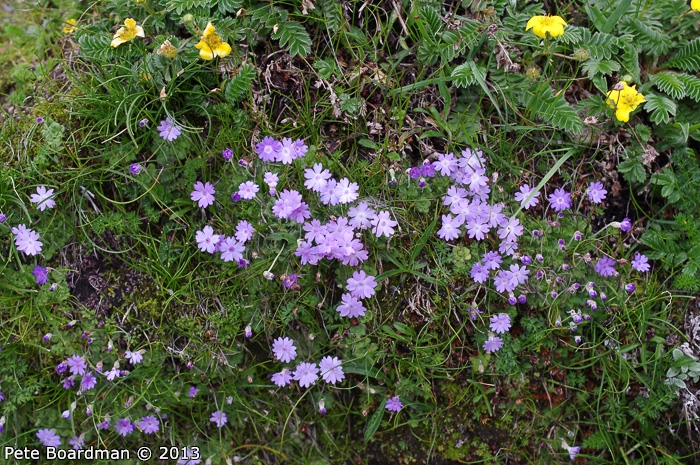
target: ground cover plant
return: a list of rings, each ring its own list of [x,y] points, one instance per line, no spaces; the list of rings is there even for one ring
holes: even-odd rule
[[[2,12],[0,198],[2,273],[0,281],[0,446],[93,463],[87,452],[130,450],[130,455],[99,458],[112,463],[571,463],[693,463],[697,460],[700,363],[700,222],[699,199],[700,4],[694,0],[550,2],[520,1],[353,1],[143,0],[93,2],[9,2]]]

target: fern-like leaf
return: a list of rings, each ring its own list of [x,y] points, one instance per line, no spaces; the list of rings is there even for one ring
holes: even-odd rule
[[[686,96],[697,102],[700,102],[700,78],[691,75],[685,74],[680,74],[676,77],[684,84]]]
[[[439,34],[440,31],[442,30],[443,24],[442,20],[438,12],[434,9],[428,6],[423,6],[420,13],[419,18],[424,27],[428,37],[433,37]]]
[[[582,28],[581,31],[581,47],[588,51],[590,58],[595,59],[609,59],[618,53],[619,49],[619,39],[613,35],[599,32],[592,35],[588,29]]]
[[[222,14],[233,13],[237,12],[241,8],[241,4],[242,4],[241,0],[217,0],[216,4],[219,10]]]
[[[583,123],[575,110],[571,108],[562,95],[553,95],[553,89],[546,84],[532,90],[525,90],[522,95],[523,103],[530,114],[535,115],[557,128],[571,131],[577,133],[582,129]]]
[[[696,72],[700,71],[700,38],[696,38],[682,47],[671,59],[664,64],[664,67],[669,68],[679,68],[686,71]]]
[[[626,73],[631,75],[633,78],[633,82],[640,82],[641,69],[639,63],[639,50],[629,41],[626,40],[622,42],[621,47],[623,51],[622,56],[622,65]]]
[[[644,107],[646,111],[651,113],[650,118],[655,124],[667,123],[670,121],[671,117],[676,115],[677,107],[674,101],[655,93],[651,93],[647,96],[645,96],[647,101]]]
[[[611,60],[589,59],[582,65],[582,70],[588,73],[589,80],[598,75],[611,75],[615,72],[619,71],[622,66],[618,63]]]
[[[454,85],[459,88],[466,87],[477,83],[478,81],[472,69],[469,64],[465,63],[454,68],[451,74],[451,77],[454,78]],[[481,74],[482,79],[484,79],[486,75],[486,68],[477,64],[476,68]]]
[[[285,47],[292,57],[299,55],[306,56],[311,53],[311,46],[312,42],[307,32],[302,25],[295,21],[286,21],[279,24],[277,31],[273,33],[272,38],[276,40],[279,40],[280,46]]]
[[[254,66],[245,63],[240,69],[238,73],[228,81],[225,87],[225,97],[230,103],[234,103],[240,100],[245,95],[251,87],[251,85],[257,74]]]
[[[671,40],[669,36],[664,30],[659,22],[648,19],[644,22],[636,18],[629,18],[624,20],[621,28],[624,33],[630,34],[635,37],[636,43],[639,43],[643,50],[649,52],[651,55],[658,56],[665,54],[669,49],[671,45]]]
[[[188,11],[196,7],[200,7],[205,6],[209,3],[209,0],[169,0],[166,4],[166,6],[169,11],[173,11],[180,15],[185,11]]]
[[[661,72],[649,76],[649,80],[653,84],[660,90],[666,93],[674,99],[681,99],[686,95],[685,84],[674,73],[666,72]]]

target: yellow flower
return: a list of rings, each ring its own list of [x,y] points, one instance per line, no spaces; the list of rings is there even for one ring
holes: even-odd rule
[[[527,22],[526,31],[532,29],[535,35],[541,38],[546,38],[548,32],[551,37],[556,37],[564,34],[564,28],[567,24],[564,19],[558,16],[552,16],[549,15],[545,16],[534,16]]]
[[[616,110],[615,117],[622,122],[628,122],[631,112],[636,109],[639,104],[646,101],[643,95],[637,92],[635,86],[629,86],[625,81],[620,81],[612,91],[608,92],[606,101],[612,109]]]
[[[72,34],[76,29],[77,20],[75,19],[67,19],[64,26],[63,27],[63,32],[66,34]]]
[[[124,26],[126,27],[121,27],[116,33],[111,43],[111,47],[116,47],[123,43],[131,40],[138,36],[139,37],[145,37],[144,31],[141,26],[137,26],[135,20],[131,18],[125,19]]]
[[[227,43],[222,41],[220,36],[216,33],[213,25],[209,22],[206,27],[199,42],[194,46],[200,50],[200,57],[206,60],[212,60],[214,56],[225,57],[232,51],[231,46]]]
[[[700,0],[691,0],[691,3],[690,8],[697,11],[700,11]]]

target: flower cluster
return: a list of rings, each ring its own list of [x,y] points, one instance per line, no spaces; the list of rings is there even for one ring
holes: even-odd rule
[[[304,362],[299,363],[294,371],[290,371],[287,367],[283,368],[281,372],[273,374],[271,378],[272,382],[279,387],[283,387],[291,383],[292,379],[298,381],[301,387],[311,387],[318,379],[319,369],[322,379],[326,382],[334,385],[338,382],[342,381],[345,377],[342,367],[342,362],[336,357],[325,356],[321,360],[318,365],[316,363]],[[273,353],[277,359],[285,363],[289,363],[296,359],[297,355],[296,348],[292,339],[285,337],[279,337],[273,343],[272,349]]]
[[[12,228],[12,232],[15,236],[15,244],[18,250],[23,252],[28,255],[36,255],[41,252],[43,244],[39,239],[40,237],[36,231],[29,229],[28,230],[24,224],[19,224],[18,226]]]

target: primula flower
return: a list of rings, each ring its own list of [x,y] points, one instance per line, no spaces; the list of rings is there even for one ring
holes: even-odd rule
[[[590,201],[596,204],[600,204],[606,197],[607,191],[604,187],[602,182],[597,181],[590,183],[588,191],[588,196]]]
[[[131,421],[127,418],[122,418],[115,421],[114,428],[117,433],[122,436],[125,437],[130,434],[135,430],[135,425],[131,423]]]
[[[482,283],[486,282],[489,276],[489,272],[487,268],[483,265],[478,262],[471,267],[470,275],[475,282]]]
[[[251,239],[253,234],[256,231],[250,222],[242,220],[238,222],[236,227],[236,231],[235,235],[236,239],[242,243],[244,243]]]
[[[116,47],[120,45],[137,37],[145,37],[144,31],[142,27],[136,25],[136,21],[131,18],[127,18],[124,23],[124,27],[119,28],[115,35],[111,43],[111,47]]]
[[[349,223],[353,228],[360,229],[366,229],[371,226],[371,222],[376,216],[376,212],[368,206],[367,202],[361,201],[357,206],[349,209],[348,216],[350,218]]]
[[[143,360],[143,356],[141,352],[142,351],[139,351],[133,352],[129,350],[125,351],[125,358],[129,359],[133,365],[139,364]]]
[[[334,385],[338,382],[343,380],[345,377],[341,364],[343,363],[336,357],[327,356],[322,358],[319,364],[322,379],[326,382]]]
[[[631,220],[627,217],[623,219],[624,220],[620,223],[620,227],[621,231],[626,232],[630,230],[632,226]]]
[[[196,240],[198,244],[198,248],[203,251],[210,253],[214,253],[217,249],[217,245],[221,236],[216,234],[211,226],[205,226],[202,231],[196,231]]]
[[[279,387],[283,387],[287,385],[291,382],[292,378],[292,372],[288,368],[284,368],[281,372],[276,373],[272,375],[271,380],[275,384]]]
[[[615,87],[614,89],[608,92],[606,102],[611,108],[616,110],[615,117],[622,122],[629,122],[630,113],[635,110],[640,103],[644,103],[646,101],[643,95],[637,92],[636,85],[630,87],[625,81],[620,81]]]
[[[385,406],[386,410],[395,412],[399,412],[402,409],[403,405],[401,401],[399,400],[399,396],[396,396],[389,398],[386,402]]]
[[[277,359],[283,362],[288,363],[294,360],[297,356],[296,348],[292,339],[285,337],[278,337],[273,343],[272,350],[274,354]]]
[[[506,332],[510,329],[511,325],[511,321],[510,316],[504,313],[500,313],[490,318],[490,329],[495,332],[500,334]]]
[[[374,276],[369,276],[362,270],[353,273],[353,276],[347,280],[347,289],[351,292],[351,296],[359,298],[368,298],[374,295],[377,284]]]
[[[144,416],[139,422],[138,426],[140,430],[147,434],[151,434],[155,433],[159,431],[159,423],[158,419],[154,416]]]
[[[289,138],[283,138],[281,142],[280,146],[275,155],[274,161],[280,162],[284,164],[291,164],[294,159],[296,154],[294,147],[294,142]]]
[[[190,398],[194,398],[197,394],[198,393],[198,389],[194,386],[191,386],[189,390],[188,395]]]
[[[564,27],[568,25],[565,20],[559,16],[541,15],[531,17],[526,26],[526,31],[532,29],[535,35],[541,38],[546,38],[548,32],[551,37],[556,37],[564,34]]]
[[[437,236],[447,241],[449,241],[458,238],[461,232],[459,228],[461,225],[459,221],[454,218],[450,213],[446,215],[442,215],[442,225],[441,229],[437,231]]]
[[[394,234],[394,229],[392,228],[398,224],[396,221],[391,220],[389,211],[382,211],[377,214],[377,217],[373,219],[371,223],[373,226],[372,233],[374,233],[378,238],[384,235],[388,238]]]
[[[223,58],[231,53],[231,46],[227,43],[222,41],[221,37],[215,32],[215,27],[209,21],[200,40],[194,47],[200,50],[199,54],[201,58],[207,60],[211,60],[216,56]]]
[[[81,381],[81,390],[82,392],[86,392],[88,390],[92,389],[96,386],[97,380],[94,375],[90,372],[87,372]]]
[[[216,192],[214,187],[211,183],[207,182],[204,185],[200,180],[193,185],[194,190],[190,193],[191,200],[198,201],[198,206],[201,208],[205,208],[213,204],[215,199],[214,195]]]
[[[87,368],[87,364],[84,359],[77,355],[72,355],[74,356],[69,357],[65,362],[69,368],[72,375],[81,375],[79,376],[85,375]]]
[[[599,275],[604,277],[611,276],[615,276],[617,272],[614,267],[616,263],[615,260],[606,256],[602,256],[598,261],[595,266],[595,270]]]
[[[57,447],[61,445],[61,441],[60,436],[57,435],[54,429],[40,429],[37,433],[37,437],[42,443],[45,447]]]
[[[349,293],[346,293],[341,296],[342,303],[335,309],[339,312],[341,317],[347,317],[354,318],[364,316],[366,312],[366,310],[361,302],[359,302],[358,298],[354,297]]]
[[[36,264],[32,272],[32,273],[35,277],[36,281],[37,284],[42,285],[47,283],[48,281],[47,270],[46,268]]]
[[[548,198],[550,202],[553,209],[558,212],[568,209],[571,205],[571,199],[570,194],[561,188],[557,188],[554,193],[550,194]]]
[[[130,165],[130,169],[129,170],[132,175],[137,175],[139,174],[141,170],[141,166],[139,164],[135,163],[134,163]]]
[[[532,188],[528,185],[520,186],[520,192],[516,193],[514,197],[516,201],[520,202],[522,208],[527,209],[539,203],[539,198],[540,192],[536,191],[533,196],[533,197],[528,200],[528,198],[534,190],[534,188]]]
[[[488,353],[495,352],[499,350],[503,345],[503,341],[501,337],[490,335],[484,343],[482,348]]]
[[[45,186],[38,186],[36,190],[37,194],[32,194],[30,198],[30,202],[38,204],[36,208],[43,212],[46,208],[53,209],[57,203],[51,198],[53,194],[54,189],[47,190]]]
[[[156,128],[159,132],[160,137],[169,142],[174,140],[181,135],[181,131],[179,127],[173,119],[167,116],[166,120],[161,121],[160,125]]]
[[[210,421],[216,424],[218,428],[222,428],[227,421],[228,421],[227,418],[226,414],[222,411],[216,411],[212,413]]]
[[[75,450],[79,450],[83,449],[85,444],[85,440],[81,437],[75,436],[73,438],[69,440],[69,445],[71,445],[74,451]]]
[[[645,272],[649,271],[650,267],[648,262],[648,258],[644,255],[637,252],[634,257],[631,263],[632,268],[640,272]],[[697,1],[700,2],[700,0]]]
[[[265,162],[269,162],[274,161],[277,151],[281,149],[282,145],[281,143],[272,137],[268,136],[256,145],[256,151],[261,161]]]
[[[297,367],[293,375],[293,379],[299,381],[299,385],[302,387],[309,387],[315,383],[318,378],[319,367],[314,363],[301,362]]]
[[[338,183],[336,187],[336,191],[339,197],[339,204],[345,204],[354,202],[358,197],[358,193],[359,185],[355,182],[351,183],[347,178],[342,178]]]
[[[259,190],[258,185],[251,181],[247,181],[239,185],[239,189],[238,192],[241,198],[245,200],[250,200],[254,198]]]

